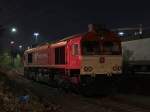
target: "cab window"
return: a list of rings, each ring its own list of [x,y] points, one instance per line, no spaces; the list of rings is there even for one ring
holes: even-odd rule
[[[28,55],[28,63],[32,63],[33,61],[33,57],[32,59],[33,55],[34,54],[30,53]]]
[[[118,54],[120,51],[119,43],[113,42],[111,42],[107,41],[109,42],[104,42],[103,45],[103,50],[104,54]]]
[[[82,46],[83,55],[99,55],[100,53],[100,43],[97,41],[83,41]]]
[[[78,44],[74,44],[73,46],[72,44],[72,55],[79,55]]]

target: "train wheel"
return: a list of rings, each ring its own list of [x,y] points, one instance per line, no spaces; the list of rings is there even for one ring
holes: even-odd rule
[[[80,88],[80,93],[84,96],[89,97],[94,95],[94,88],[90,85],[82,85]]]
[[[28,79],[29,78],[28,74],[29,76],[29,73],[27,69],[24,69],[24,77]]]
[[[71,84],[71,89],[74,93],[79,94],[80,94],[80,89],[79,85]]]
[[[116,95],[118,91],[118,88],[113,85],[107,88],[109,89],[106,90],[106,94],[110,96]]]
[[[36,82],[40,81],[39,78],[39,74],[37,73],[35,73],[35,81],[38,81]]]
[[[60,86],[60,88],[62,88],[66,93],[70,92],[70,87],[71,89],[70,83],[66,81],[63,81]]]
[[[27,70],[26,74],[25,72],[25,77],[30,80],[33,80],[33,73],[30,69],[28,70]]]

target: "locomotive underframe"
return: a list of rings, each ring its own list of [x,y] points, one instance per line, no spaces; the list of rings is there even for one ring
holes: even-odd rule
[[[54,87],[63,88],[63,89],[69,91],[67,90],[72,90],[76,92],[81,92],[85,95],[98,94],[106,94],[111,93],[114,89],[114,88],[116,89],[117,84],[118,86],[120,75],[122,74],[113,74],[110,76],[109,76],[105,74],[95,74],[95,76],[87,74],[88,75],[81,75],[79,69],[73,69],[67,70],[60,68],[55,69],[57,68],[37,67],[25,67],[24,70],[25,77],[26,77],[33,80],[46,83]]]

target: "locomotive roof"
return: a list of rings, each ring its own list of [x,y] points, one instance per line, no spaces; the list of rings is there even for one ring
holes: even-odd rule
[[[75,34],[71,36],[70,36],[60,39],[53,41],[52,41],[48,43],[43,43],[33,48],[31,48],[25,51],[29,52],[35,50],[40,47],[43,46],[51,44],[54,44],[59,42],[66,41],[70,39],[77,38],[75,37],[83,36],[87,33],[89,32],[83,32],[85,33],[81,33]]]
[[[51,44],[64,41],[74,38],[78,36],[81,36],[86,33],[80,33],[78,34],[77,34],[63,38],[64,39],[55,40],[57,41],[52,41],[48,43],[43,43],[33,48],[31,48],[27,50],[26,51],[26,52],[30,52],[34,51],[38,48],[44,46],[48,46],[46,45]]]
[[[85,34],[86,33],[81,33],[77,34],[70,36],[64,38],[56,41],[54,42],[64,41],[74,38],[78,36],[81,36]]]
[[[48,47],[49,44],[47,43],[43,43],[35,47],[25,50],[25,52],[29,52],[36,51],[38,49],[42,49]]]
[[[73,38],[79,37],[79,36],[83,36],[86,35],[89,32],[79,33],[79,34],[75,34],[75,35],[69,36],[62,39],[58,40],[54,42],[55,44],[56,42],[66,41],[66,40],[73,39]],[[109,31],[110,34],[113,34],[113,32]],[[120,38],[118,38],[120,40]],[[114,36],[117,37],[117,36]],[[52,43],[53,43],[53,42]]]

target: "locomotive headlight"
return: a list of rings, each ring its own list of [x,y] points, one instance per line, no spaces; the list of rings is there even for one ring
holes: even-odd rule
[[[83,68],[85,72],[91,72],[93,69],[94,68],[90,66],[86,66]]]
[[[113,71],[121,71],[121,66],[116,66],[118,65],[114,66],[113,66],[112,70],[113,68]]]
[[[118,71],[121,71],[121,66],[118,66]]]
[[[117,71],[118,70],[118,66],[113,66],[113,71]]]

